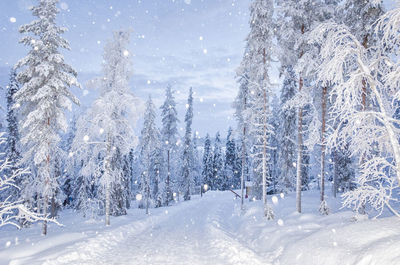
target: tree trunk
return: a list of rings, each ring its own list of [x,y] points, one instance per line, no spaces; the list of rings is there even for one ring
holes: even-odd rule
[[[56,215],[56,209],[55,196],[52,196],[51,201],[51,216],[53,219]]]
[[[43,211],[43,215],[46,219],[47,218],[48,202],[48,196],[45,196],[44,200]],[[44,220],[43,222],[42,231],[42,235],[47,235],[47,220]]]
[[[169,204],[170,196],[170,150],[167,150],[167,172],[166,189],[166,194],[167,192],[166,197],[167,197],[166,200],[166,206],[170,205]]]
[[[334,169],[333,184],[332,189],[333,197],[335,198],[337,197],[338,183],[338,173],[337,166],[338,168],[337,161],[337,152],[335,148],[333,151],[333,153]]]
[[[106,203],[105,212],[105,225],[108,226],[110,225],[110,196],[111,190],[110,192],[111,187],[110,183],[111,173],[111,160],[110,156],[111,154],[111,138],[109,134],[108,133],[107,141],[106,146],[107,144],[107,156],[106,156],[104,164],[105,168],[105,173],[108,179],[106,179],[105,196]]]
[[[326,123],[326,104],[327,86],[323,87],[321,105],[322,109],[322,113],[321,140],[321,191],[320,198],[321,202],[324,201],[325,185],[325,140],[324,135],[325,137]]]
[[[244,179],[246,163],[246,139],[245,141],[246,133],[246,128],[244,118],[243,119],[243,127],[242,146],[242,163],[241,182],[241,209],[244,210]],[[246,107],[246,98],[244,98],[244,110]]]
[[[303,112],[302,107],[298,107],[298,143],[296,171],[296,207],[298,212],[301,213],[301,199],[302,179],[301,172],[302,162],[303,148],[302,127]],[[301,76],[299,78],[299,92],[300,92],[303,86],[303,80]],[[305,34],[305,27],[303,24],[301,27],[301,34]],[[300,51],[299,57],[300,59],[303,55],[303,51]]]
[[[303,147],[302,130],[302,108],[298,108],[298,148],[297,154],[296,175],[297,175],[296,182],[296,208],[299,213],[301,213],[301,200],[302,180],[301,172],[302,160],[302,156],[303,150],[302,145]]]
[[[266,88],[262,87],[263,91],[263,151],[262,164],[263,162],[262,168],[263,172],[262,173],[262,182],[263,192],[262,192],[264,208],[264,216],[267,216],[268,214],[267,196],[266,191],[267,187],[266,180],[266,159],[267,151],[266,153],[267,143],[267,97]],[[265,67],[266,63],[266,52],[264,47],[263,52],[264,74],[264,82],[266,79],[266,71]]]

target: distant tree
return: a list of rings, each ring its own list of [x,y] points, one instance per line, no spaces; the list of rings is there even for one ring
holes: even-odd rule
[[[223,159],[221,141],[219,132],[217,132],[215,139],[213,151],[213,155],[212,166],[213,172],[211,184],[211,189],[216,190],[221,190],[222,188],[223,165],[224,163]]]
[[[296,148],[297,150],[296,141],[297,137],[296,132],[297,129],[296,124],[297,119],[296,114],[296,110],[292,108],[286,108],[285,104],[295,96],[297,87],[296,74],[291,66],[287,66],[284,73],[285,75],[280,97],[280,122],[279,137],[280,141],[279,158],[279,167],[281,170],[280,180],[279,181],[281,190],[286,192],[295,190],[296,174]]]
[[[193,135],[192,145],[193,143],[193,166],[192,168],[193,172],[193,176],[195,184],[195,186],[201,186],[202,184],[202,166],[200,158],[200,153],[199,153],[197,141],[198,141],[198,137],[195,132]]]
[[[203,179],[202,185],[207,184],[209,189],[211,189],[213,182],[214,171],[213,166],[213,152],[211,146],[211,141],[209,136],[207,133],[204,144],[203,160],[202,173],[202,181]]]
[[[280,107],[278,98],[275,95],[272,100],[272,108],[271,115],[268,122],[273,129],[273,133],[269,136],[269,145],[270,147],[268,151],[268,155],[269,159],[268,164],[268,169],[269,175],[267,179],[270,190],[274,193],[276,193],[278,189],[281,172],[279,165],[279,153],[281,146],[280,147],[279,137],[280,121],[280,117],[279,113],[280,111]]]
[[[160,146],[160,136],[155,124],[155,107],[150,96],[146,104],[146,109],[145,111],[143,128],[141,132],[140,143],[139,147],[140,151],[140,159],[142,168],[140,185],[141,187],[141,193],[145,201],[146,214],[149,214],[149,210],[151,197],[151,185],[152,179],[155,179],[154,170],[157,152],[157,147]]]
[[[225,159],[222,184],[222,190],[232,189],[235,185],[235,176],[238,173],[234,171],[237,170],[236,165],[237,160],[236,155],[236,145],[235,140],[233,136],[233,132],[231,127],[228,130],[226,142],[225,157]]]
[[[18,115],[17,110],[15,107],[15,103],[14,96],[19,89],[19,85],[16,79],[17,76],[16,69],[11,69],[9,83],[7,87],[7,92],[6,96],[7,102],[7,133],[6,152],[8,161],[12,164],[10,171],[16,170],[20,158],[20,154],[19,147],[20,137],[18,129]],[[8,190],[13,200],[20,199],[20,190],[13,186],[9,186]],[[22,182],[21,175],[14,177],[14,183],[17,187],[21,187]]]
[[[176,158],[177,152],[177,145],[178,135],[177,124],[179,121],[177,117],[176,104],[173,94],[172,89],[169,84],[166,89],[166,95],[164,103],[161,107],[162,113],[162,124],[161,135],[166,156],[167,175],[165,183],[165,204],[168,206],[173,199],[172,186],[172,181],[176,180],[174,163],[173,163]],[[171,178],[175,178],[172,180]]]
[[[193,111],[193,92],[191,87],[190,89],[188,99],[186,106],[187,111],[185,117],[185,121],[186,125],[185,132],[183,147],[183,154],[182,181],[181,188],[184,195],[184,200],[190,200],[192,191],[194,187],[193,168],[194,161],[193,160],[193,146],[191,136],[192,138],[192,130],[191,125],[192,127]]]

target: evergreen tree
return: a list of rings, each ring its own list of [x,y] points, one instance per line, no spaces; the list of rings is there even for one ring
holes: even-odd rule
[[[139,150],[140,148],[140,158],[142,167],[141,180],[140,184],[141,188],[141,193],[145,201],[146,214],[149,214],[149,209],[151,197],[151,188],[150,190],[151,183],[154,178],[155,155],[157,154],[157,148],[160,144],[159,139],[159,133],[156,127],[155,122],[155,108],[150,96],[146,104],[146,109],[145,111],[143,128],[141,132],[140,143]]]
[[[165,183],[165,204],[168,206],[173,199],[172,186],[172,182],[175,181],[175,169],[173,161],[175,161],[177,152],[177,143],[178,135],[177,124],[179,121],[177,117],[176,105],[171,86],[169,84],[166,89],[166,97],[164,103],[161,107],[162,113],[162,128],[161,133],[166,157],[167,175]]]
[[[279,139],[280,137],[279,162],[279,166],[281,170],[279,185],[281,190],[286,192],[295,190],[296,174],[296,143],[296,113],[295,109],[286,107],[285,104],[295,96],[297,85],[295,72],[291,66],[285,68],[285,77],[284,79],[280,97],[281,110],[280,115],[280,131]]]
[[[269,168],[268,173],[269,171],[268,181],[270,189],[275,193],[277,192],[279,183],[279,179],[281,174],[281,171],[279,165],[279,155],[281,147],[279,141],[280,117],[279,113],[280,111],[280,107],[278,98],[274,95],[272,102],[272,110],[271,115],[269,119],[269,123],[273,129],[273,133],[270,135],[269,142],[270,149],[268,150],[269,156],[268,166]]]
[[[198,147],[197,140],[198,142],[198,137],[195,132],[193,135],[192,145],[193,143],[193,165],[192,169],[194,182],[196,187],[200,187],[202,184],[202,167]]]
[[[66,131],[67,124],[63,110],[71,108],[71,102],[78,104],[78,100],[68,89],[74,85],[79,86],[76,77],[76,72],[65,62],[63,57],[59,52],[60,48],[70,49],[68,42],[60,36],[67,29],[56,26],[57,5],[58,0],[40,0],[39,4],[31,8],[32,14],[38,18],[31,23],[20,27],[20,33],[32,34],[22,38],[20,42],[31,48],[27,56],[16,64],[16,68],[22,70],[17,76],[17,81],[21,84],[21,88],[14,95],[16,106],[20,106],[22,118],[20,125],[21,141],[24,147],[21,162],[35,168],[34,182],[23,188],[31,190],[31,198],[37,198],[36,204],[43,210],[43,214],[47,215],[50,201],[59,189],[59,184],[54,174],[54,167],[57,153],[61,151],[58,144],[60,140],[59,131]],[[47,235],[47,222],[44,220],[42,234]]]
[[[193,92],[191,87],[189,93],[188,101],[186,105],[187,111],[185,117],[186,128],[184,137],[183,156],[182,181],[181,189],[184,194],[184,201],[189,200],[194,187],[193,168],[193,151],[192,138],[191,140],[192,134],[192,130],[191,125],[192,127],[193,111]]]
[[[209,190],[211,188],[213,184],[213,154],[211,146],[211,141],[209,136],[207,133],[206,139],[205,137],[203,156],[202,178],[202,185],[207,184]]]
[[[223,167],[224,163],[222,153],[222,149],[220,135],[218,131],[215,138],[213,153],[212,166],[212,170],[213,174],[212,175],[211,186],[210,188],[214,190],[221,190],[222,188],[222,184],[223,178],[222,180],[223,172]]]
[[[17,75],[16,70],[12,68],[10,75],[9,83],[7,87],[7,92],[6,96],[7,100],[7,143],[6,152],[8,161],[13,165],[10,168],[11,171],[16,170],[20,158],[19,143],[20,140],[18,128],[18,116],[17,111],[14,107],[15,103],[14,96],[19,89],[18,83],[16,79]],[[6,197],[10,196],[14,200],[19,199],[20,195],[19,196],[20,190],[14,187],[15,186],[10,186],[8,189],[9,194],[6,195]],[[16,186],[21,187],[22,182],[21,175],[17,175],[13,181]]]
[[[226,142],[225,159],[223,175],[222,186],[222,190],[225,190],[230,189],[235,187],[235,178],[237,175],[237,168],[236,164],[237,160],[236,155],[236,146],[235,141],[232,134],[233,134],[232,128],[229,128],[228,131]]]

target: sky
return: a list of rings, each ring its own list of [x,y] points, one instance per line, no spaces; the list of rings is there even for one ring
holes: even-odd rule
[[[131,81],[132,91],[145,101],[148,95],[152,96],[157,107],[162,105],[166,84],[171,84],[175,92],[178,108],[180,134],[183,135],[185,107],[189,89],[192,86],[195,94],[193,128],[202,138],[207,133],[214,135],[218,131],[225,136],[229,126],[236,127],[232,103],[237,93],[238,86],[235,80],[235,71],[239,65],[244,51],[245,39],[249,31],[248,21],[249,17],[248,9],[250,0],[60,0],[59,7],[58,24],[70,30],[63,35],[71,44],[71,51],[62,51],[66,61],[78,72],[78,79],[83,86],[82,90],[74,88],[74,92],[81,100],[82,109],[88,108],[97,94],[95,90],[86,87],[86,83],[91,79],[101,74],[103,48],[106,41],[112,37],[112,31],[125,29],[132,30],[129,50],[132,54],[134,74]],[[34,18],[28,8],[36,4],[36,0],[0,0],[0,85],[4,87],[8,77],[9,69],[21,58],[26,55],[27,49],[17,41],[23,36],[17,31],[20,25],[31,22]]]

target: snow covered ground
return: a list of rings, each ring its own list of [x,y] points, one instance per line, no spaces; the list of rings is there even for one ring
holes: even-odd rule
[[[143,210],[137,209],[130,210],[127,216],[112,218],[110,227],[104,227],[103,220],[90,220],[79,217],[69,211],[63,211],[61,218],[65,227],[50,226],[48,237],[40,236],[40,224],[19,232],[11,227],[0,228],[0,264],[151,264],[314,264],[399,264],[400,256],[400,226],[396,217],[354,221],[352,211],[339,210],[340,204],[339,200],[327,200],[333,213],[328,216],[318,215],[318,191],[304,192],[302,214],[295,213],[294,195],[269,197],[269,202],[274,201],[275,221],[266,221],[262,216],[262,206],[260,202],[246,202],[246,210],[243,214],[240,209],[240,200],[235,200],[232,192],[207,192],[203,198],[194,197],[192,201],[180,203],[171,207],[152,209],[150,216],[146,216]]]

